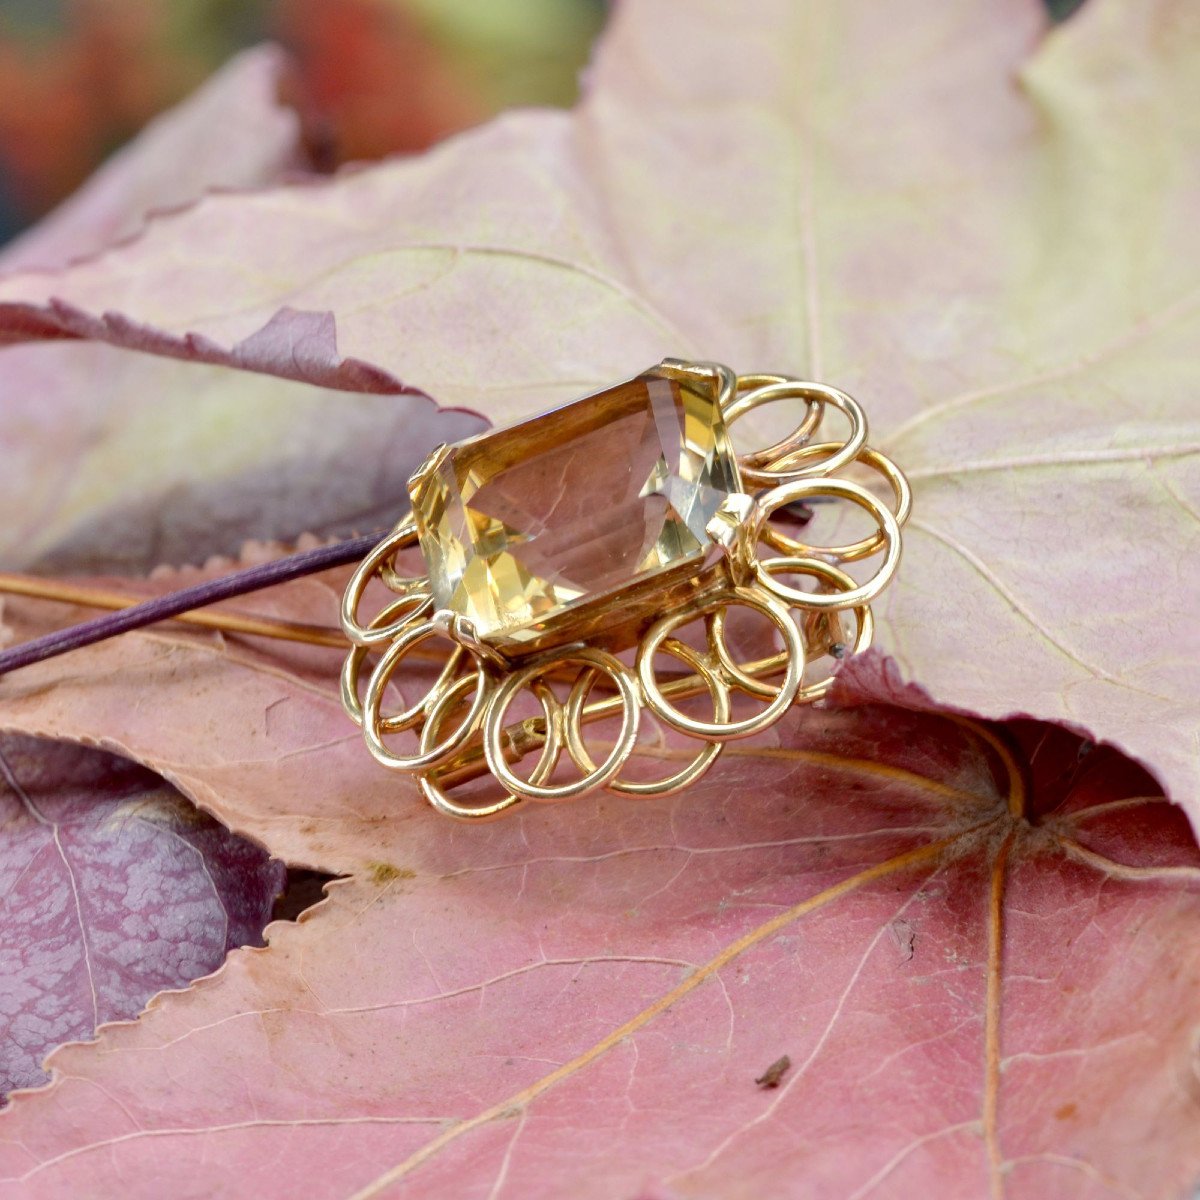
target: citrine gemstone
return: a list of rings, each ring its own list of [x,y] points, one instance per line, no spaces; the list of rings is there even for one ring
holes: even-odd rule
[[[686,562],[703,559],[712,545],[704,529],[728,494],[740,491],[737,467],[717,398],[717,380],[704,375],[684,380],[651,370],[629,381],[502,430],[489,432],[445,449],[414,477],[411,487],[415,517],[435,604],[470,618],[481,637],[514,645],[534,640],[550,618],[596,601],[619,601],[621,590]]]

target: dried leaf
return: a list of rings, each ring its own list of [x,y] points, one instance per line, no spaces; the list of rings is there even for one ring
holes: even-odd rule
[[[294,926],[272,926],[267,953],[234,954],[217,978],[158,1003],[135,1025],[106,1030],[100,1050],[68,1047],[53,1056],[54,1088],[15,1101],[0,1164],[16,1195],[69,1195],[84,1187],[136,1196],[256,1189],[323,1196],[499,1196],[742,1195],[1023,1195],[1179,1195],[1200,1173],[1191,1077],[1200,965],[1181,951],[1200,912],[1200,857],[1181,815],[1128,760],[1036,722],[1012,729],[1007,770],[987,727],[921,712],[868,705],[848,690],[842,711],[793,713],[773,742],[733,747],[717,771],[675,801],[643,804],[608,796],[466,832],[420,808],[404,782],[393,782],[389,816],[337,745],[316,745],[305,721],[287,724],[289,751],[253,768],[223,772],[226,792],[273,791],[302,771],[321,784],[296,797],[312,845],[359,822],[356,845],[378,856]],[[183,668],[198,652],[158,641],[157,664],[142,659],[131,676]],[[195,749],[186,773],[218,777],[222,756],[211,746]],[[794,1064],[775,1090],[753,1081],[785,1049]],[[263,824],[293,837],[279,813]]]
[[[15,731],[100,740],[160,769],[203,805],[295,863],[354,874],[297,925],[273,927],[267,952],[234,954],[219,975],[86,1047],[57,1052],[52,1086],[13,1103],[0,1164],[14,1194],[279,1192],[323,1195],[662,1196],[1178,1196],[1200,1177],[1196,1119],[1198,849],[1154,778],[1114,750],[1039,721],[996,727],[947,714],[878,653],[849,664],[831,709],[794,713],[770,735],[738,746],[692,791],[660,804],[601,797],[477,830],[447,824],[419,805],[411,781],[375,769],[338,710],[334,653],[166,629],[87,649],[0,682],[0,722]],[[496,415],[535,407],[673,352],[810,371],[863,396],[882,442],[917,476],[917,517],[882,639],[940,703],[996,715],[1020,710],[1077,724],[1134,750],[1195,810],[1196,630],[1169,596],[1189,592],[1196,559],[1194,176],[1196,20],[1177,6],[1098,0],[1036,50],[1036,6],[919,3],[889,23],[870,4],[695,6],[649,2],[621,7],[577,113],[515,115],[431,154],[303,188],[206,202],[42,288],[31,276],[4,284],[12,330],[79,333],[145,349],[243,354],[244,364],[291,375],[314,369],[253,338],[284,306],[337,313],[341,352]],[[340,578],[331,575],[256,597],[255,608],[301,620],[332,621]],[[4,615],[21,638],[72,614],[14,600]],[[754,1083],[784,1053],[794,1064],[773,1090]],[[239,303],[228,304],[229,272],[248,262]]]
[[[0,999],[6,1030],[0,1062],[0,1094],[45,1082],[42,1058],[61,1043],[90,1038],[100,1024],[135,1017],[150,997],[166,989],[181,988],[218,967],[232,947],[262,944],[261,933],[283,884],[283,865],[198,812],[157,775],[104,752],[23,737],[0,736],[0,876],[3,880],[4,971]]]
[[[338,873],[358,871],[401,854],[408,839],[407,824],[418,815],[414,789],[406,783],[398,800],[396,778],[376,766],[340,707],[336,677],[342,655],[340,651],[165,626],[148,632],[99,643],[0,680],[0,729],[71,740],[92,739],[129,758],[152,765],[229,828],[263,842],[284,862]],[[313,624],[336,623],[338,591],[348,572],[342,570],[266,590],[228,607]],[[8,597],[3,615],[15,643],[95,614],[59,604]],[[186,586],[226,571],[231,564],[216,560],[204,568],[160,572],[143,584],[103,577],[85,582],[146,597]],[[238,565],[249,565],[279,555],[278,545],[250,546]]]
[[[250,373],[123,352],[107,346],[74,343],[0,349],[0,404],[7,416],[0,429],[0,563],[6,569],[143,572],[163,563],[201,562],[212,554],[234,553],[246,537],[293,539],[305,532],[339,536],[389,525],[408,474],[437,442],[465,437],[483,425],[474,414],[442,410],[422,395],[356,396]]]
[[[1200,587],[1200,491],[1199,228],[1200,18],[1172,0],[1094,0],[1074,21],[1047,34],[1040,5],[919,2],[894,19],[867,2],[806,5],[764,0],[749,6],[638,4],[619,11],[590,75],[590,97],[573,113],[519,112],[431,152],[306,187],[208,199],[111,253],[53,276],[18,276],[0,285],[0,321],[16,336],[85,336],[164,353],[232,354],[259,370],[329,381],[326,356],[302,364],[269,342],[247,343],[285,307],[337,314],[340,349],[450,403],[470,403],[496,417],[537,408],[672,353],[806,373],[842,384],[868,404],[876,440],[911,472],[918,491],[903,577],[883,612],[883,644],[944,703],[998,717],[1022,711],[1083,726],[1150,764],[1199,821],[1195,715],[1200,629],[1180,599]]]
[[[332,315],[286,311],[231,355],[212,354],[202,346],[178,347],[178,355],[238,367],[248,355],[271,351],[334,383],[392,395],[358,396],[244,372],[121,352],[105,345],[10,346],[0,351],[0,461],[0,564],[6,569],[147,571],[163,562],[182,563],[235,552],[247,537],[292,539],[305,532],[335,534],[389,524],[407,475],[436,442],[461,438],[481,427],[480,419],[464,413],[440,414],[428,399],[378,371],[340,358]],[[249,189],[277,182],[303,161],[297,117],[276,99],[286,62],[277,50],[264,48],[243,54],[179,109],[155,122],[58,213],[0,253],[0,270],[56,266],[135,234],[154,213],[182,206],[213,190]]]

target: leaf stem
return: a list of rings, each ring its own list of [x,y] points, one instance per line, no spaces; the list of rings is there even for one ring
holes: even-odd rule
[[[334,567],[361,560],[382,536],[377,532],[281,558],[148,600],[0,651],[0,675],[124,633],[166,620],[204,617],[193,610]],[[219,621],[211,619],[217,614],[207,614],[210,620],[191,622],[221,629],[341,646],[346,644],[339,634],[338,641],[317,641],[316,630],[324,637],[330,629],[226,614]],[[236,630],[231,622],[242,622]]]

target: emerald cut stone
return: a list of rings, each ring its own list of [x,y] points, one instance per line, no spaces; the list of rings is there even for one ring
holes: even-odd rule
[[[470,618],[481,637],[517,644],[534,639],[547,619],[597,600],[618,598],[622,589],[688,561],[703,559],[711,544],[704,529],[727,495],[740,489],[737,467],[718,402],[715,377],[681,380],[652,370],[624,383],[507,428],[483,434],[450,447],[414,478],[411,498],[435,604]]]

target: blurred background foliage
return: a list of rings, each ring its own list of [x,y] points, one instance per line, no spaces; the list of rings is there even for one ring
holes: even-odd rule
[[[288,47],[299,64],[294,96],[287,97],[301,109],[322,166],[416,150],[515,104],[570,105],[578,91],[578,79],[606,13],[605,0],[0,0],[0,243],[8,239],[71,193],[106,157],[157,113],[186,96],[239,48],[269,39]]]
[[[508,107],[530,104],[569,105],[577,96],[579,76],[606,15],[607,0],[0,0],[0,244],[63,200],[113,151],[157,113],[182,99],[241,47],[271,39],[289,48],[299,66],[294,95],[286,97],[304,114],[316,162],[330,169],[343,162],[417,150]],[[1084,0],[1043,0],[1052,20],[1063,20],[1080,7]]]

